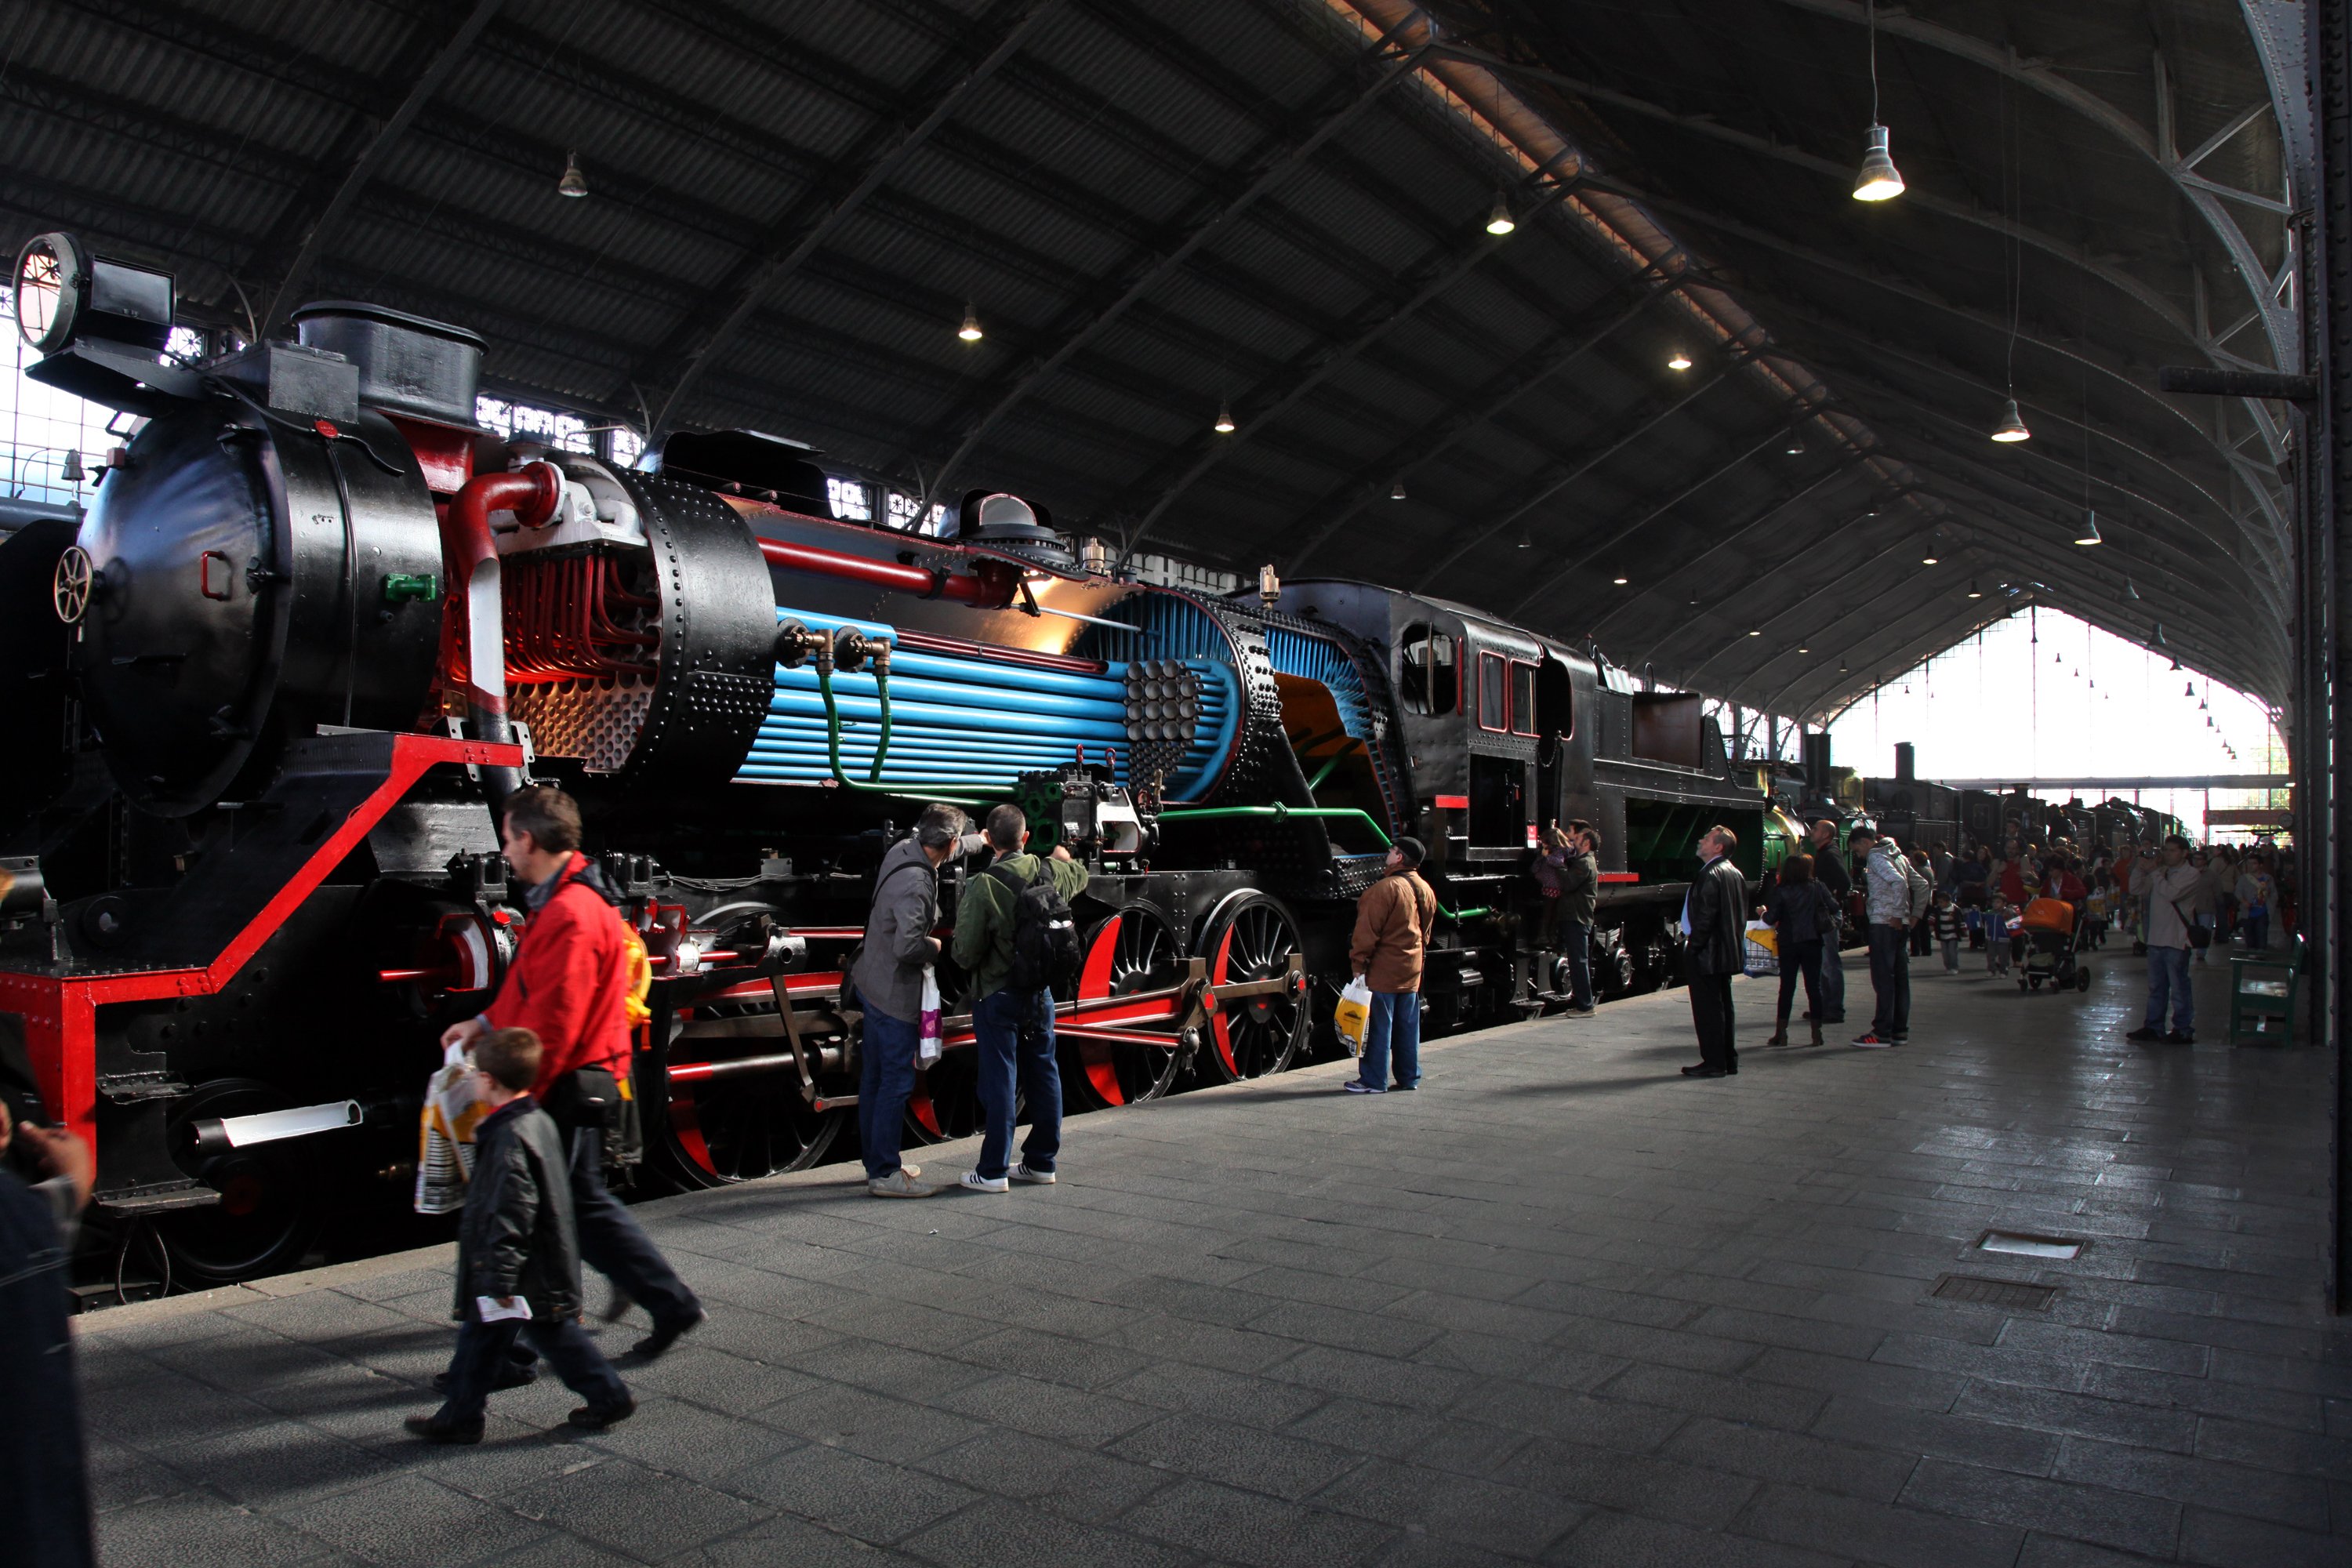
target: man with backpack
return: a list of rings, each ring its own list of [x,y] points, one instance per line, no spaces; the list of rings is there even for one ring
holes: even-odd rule
[[[1063,1103],[1055,1048],[1053,984],[1076,977],[1080,953],[1069,900],[1086,887],[1089,874],[1058,845],[1046,858],[1024,852],[1029,837],[1024,812],[1010,804],[994,806],[986,819],[985,837],[995,857],[987,872],[968,881],[960,905],[950,953],[971,978],[972,1018],[978,1054],[978,1090],[987,1121],[977,1168],[961,1177],[961,1185],[979,1192],[1005,1193],[1011,1181],[1054,1184]],[[1007,1170],[1015,1117],[1016,1079],[1032,1119],[1019,1164]]]
[[[647,1309],[654,1329],[632,1348],[640,1362],[651,1362],[707,1319],[704,1308],[605,1184],[607,1163],[626,1167],[642,1157],[642,1135],[634,1099],[631,1004],[638,982],[636,938],[617,911],[618,900],[595,862],[580,851],[583,820],[573,798],[551,785],[535,784],[508,796],[501,819],[502,854],[520,883],[527,918],[520,947],[487,1011],[444,1032],[443,1046],[470,1046],[494,1029],[526,1028],[540,1040],[543,1051],[531,1095],[555,1121],[566,1146],[582,1260],[608,1278],[623,1297]],[[528,1364],[507,1376],[528,1382]]]

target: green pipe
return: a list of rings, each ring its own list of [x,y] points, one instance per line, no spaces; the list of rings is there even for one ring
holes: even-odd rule
[[[877,690],[881,706],[882,728],[873,763],[866,782],[850,778],[843,768],[840,752],[841,726],[829,668],[821,663],[815,671],[826,715],[829,766],[836,783],[845,788],[887,794],[907,793],[877,782],[887,752],[889,735],[889,702],[887,675],[877,674]],[[948,781],[952,787],[987,792],[980,795],[962,795],[919,791],[925,798],[958,805],[978,805],[1002,793],[986,781]]]
[[[1319,787],[1346,757],[1347,753],[1341,752],[1333,756],[1326,763],[1307,783],[1307,787],[1310,793]]]
[[[1393,847],[1392,842],[1377,822],[1358,808],[1294,807],[1277,804],[1273,805],[1212,808],[1183,808],[1161,812],[1161,820],[1197,820],[1256,818],[1285,819],[1290,817],[1356,819],[1372,832],[1385,847]],[[1439,905],[1438,914],[1458,922],[1491,916],[1495,911],[1487,906],[1455,911]]]

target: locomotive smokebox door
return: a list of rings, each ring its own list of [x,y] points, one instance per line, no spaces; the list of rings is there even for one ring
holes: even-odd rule
[[[216,802],[247,763],[281,735],[318,722],[387,730],[408,727],[429,692],[439,637],[438,605],[392,596],[386,583],[442,571],[434,506],[409,447],[381,416],[366,415],[331,436],[223,401],[173,410],[152,420],[131,444],[126,464],[109,472],[77,540],[92,576],[76,626],[71,661],[115,780],[133,805],[163,816],[185,816]]]

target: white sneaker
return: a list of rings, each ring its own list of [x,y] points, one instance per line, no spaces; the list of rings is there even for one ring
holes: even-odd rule
[[[1014,1166],[1010,1173],[1011,1180],[1028,1184],[1054,1184],[1057,1180],[1057,1173],[1051,1171],[1039,1171],[1032,1169],[1024,1162]]]
[[[1006,1177],[990,1178],[983,1177],[976,1171],[968,1171],[961,1176],[960,1184],[965,1188],[978,1192],[1001,1194],[1009,1190],[1009,1183]]]

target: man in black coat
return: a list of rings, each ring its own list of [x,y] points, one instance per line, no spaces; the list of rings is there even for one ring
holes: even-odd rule
[[[486,1403],[499,1372],[511,1361],[517,1333],[527,1327],[531,1342],[570,1388],[588,1402],[570,1414],[571,1426],[600,1430],[635,1413],[635,1400],[577,1321],[582,1306],[581,1261],[574,1221],[569,1160],[555,1124],[529,1094],[541,1066],[541,1045],[529,1030],[506,1027],[479,1037],[473,1051],[486,1101],[497,1107],[476,1129],[474,1163],[460,1226],[454,1313],[462,1325],[445,1383],[446,1401],[434,1415],[409,1417],[408,1430],[434,1443],[474,1443],[483,1436]]]
[[[42,1179],[29,1186],[12,1170],[0,1166],[0,1391],[5,1391],[9,1419],[0,1425],[0,1535],[11,1548],[6,1562],[23,1568],[89,1568],[95,1560],[68,1310],[66,1268],[79,1215],[89,1194],[93,1168],[86,1145],[65,1130],[13,1123],[11,1100],[21,1105],[29,1100],[0,1071],[0,1156],[14,1151]]]
[[[1837,840],[1837,825],[1830,818],[1822,818],[1814,824],[1808,851],[1813,857],[1815,879],[1830,889],[1841,911],[1841,921],[1825,935],[1822,967],[1824,1013],[1815,1023],[1829,1024],[1843,1021],[1845,998],[1844,973],[1841,953],[1844,912],[1854,884]]]
[[[1703,836],[1696,849],[1703,866],[1688,890],[1684,919],[1690,1003],[1703,1060],[1682,1069],[1685,1077],[1721,1078],[1738,1074],[1730,981],[1743,971],[1748,889],[1744,876],[1729,858],[1738,845],[1733,831],[1718,824]]]

